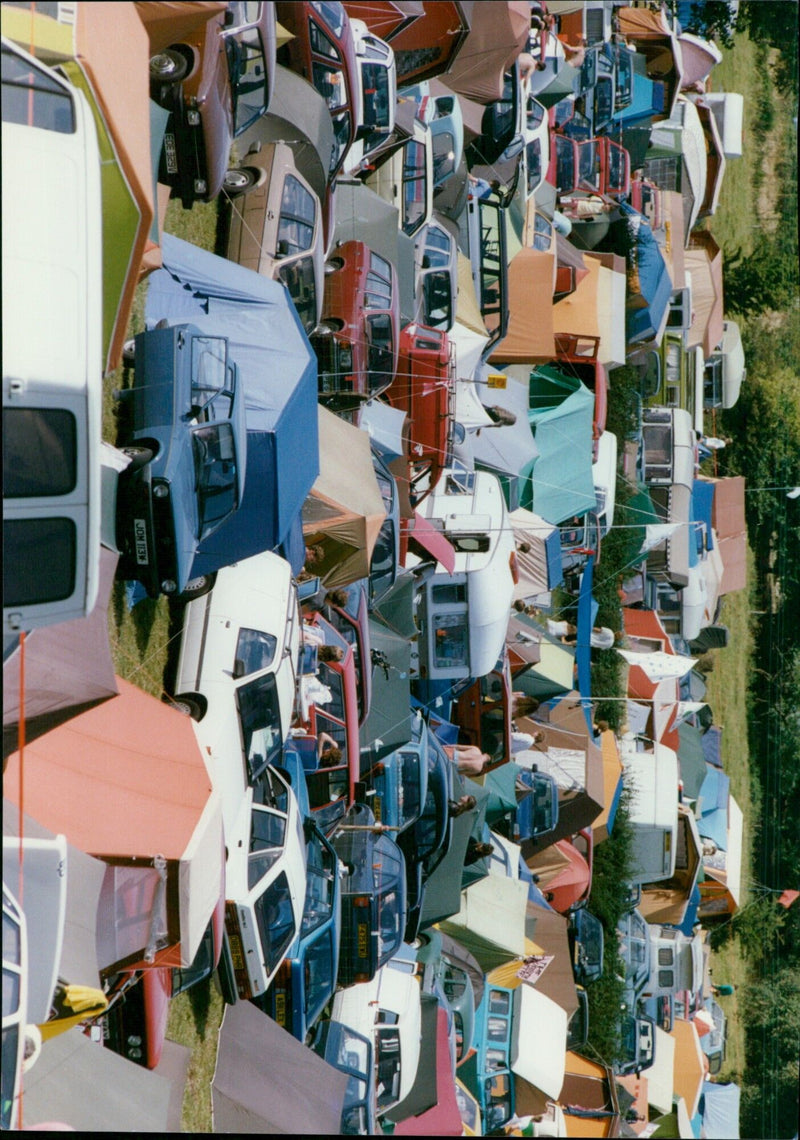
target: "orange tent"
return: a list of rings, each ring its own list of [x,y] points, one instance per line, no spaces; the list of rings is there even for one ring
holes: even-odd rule
[[[224,895],[224,847],[220,801],[212,786],[190,719],[118,677],[119,695],[48,732],[24,748],[24,810],[53,832],[64,834],[72,845],[108,863],[98,919],[98,960],[101,971],[121,962],[129,964],[152,962],[156,951],[173,950],[154,959],[158,965],[191,965],[211,917]],[[12,754],[5,777],[5,797],[18,805],[22,796],[19,753]]]
[[[491,363],[546,363],[555,358],[556,352],[553,331],[553,298],[554,254],[523,247],[512,259],[508,268],[508,299],[509,317],[507,333],[489,358]]]
[[[723,309],[723,260],[721,250],[709,231],[692,231],[690,246],[685,252],[686,269],[691,273],[693,318],[688,334],[687,347],[692,348],[702,345],[705,358],[709,358],[721,342],[724,334]]]
[[[591,873],[587,862],[570,841],[565,839],[558,841],[549,848],[530,857],[526,861],[529,869],[539,876],[539,886],[554,909],[563,914],[585,894],[591,880]],[[549,865],[554,848],[565,862],[558,868]],[[539,860],[543,863],[540,869]]]
[[[681,1096],[685,1099],[688,1113],[690,1118],[696,1114],[701,1093],[705,1073],[704,1056],[696,1028],[693,1022],[679,1018],[675,1020],[671,1034],[675,1041],[674,1070],[674,1092],[676,1096]]]

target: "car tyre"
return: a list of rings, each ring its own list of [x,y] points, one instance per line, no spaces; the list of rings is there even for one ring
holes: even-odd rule
[[[326,277],[342,269],[344,265],[343,259],[336,257],[332,257],[325,262],[324,270]]]
[[[135,364],[135,338],[129,338],[123,343],[122,350],[122,362],[124,367],[129,368],[134,368]]]
[[[131,462],[127,470],[134,471],[143,467],[153,459],[154,455],[154,451],[149,447],[136,444],[131,444],[121,448],[122,452],[130,458]]]
[[[150,60],[149,69],[151,86],[156,89],[166,86],[173,86],[184,79],[189,69],[188,62],[182,53],[173,48],[169,48],[152,56]]]
[[[181,593],[175,595],[174,600],[183,603],[199,598],[210,592],[214,585],[216,573],[206,575],[202,575],[189,580]]]
[[[180,694],[170,699],[169,704],[182,714],[190,717],[196,721],[202,720],[206,710],[205,702],[199,694]]]
[[[227,169],[223,182],[223,188],[228,197],[235,198],[242,196],[257,186],[260,180],[260,172],[252,167],[236,167]]]

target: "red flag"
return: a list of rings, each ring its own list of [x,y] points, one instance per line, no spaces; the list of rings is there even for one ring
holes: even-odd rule
[[[796,890],[784,890],[777,900],[778,903],[788,909],[800,896],[800,891]]]

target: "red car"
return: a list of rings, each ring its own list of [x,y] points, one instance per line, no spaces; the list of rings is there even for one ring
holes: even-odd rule
[[[288,66],[309,82],[325,98],[331,117],[335,143],[330,164],[330,181],[339,172],[348,149],[357,137],[360,114],[360,75],[349,17],[340,3],[284,2],[280,0],[275,6],[278,21],[293,37],[278,50],[278,62]]]
[[[319,400],[336,411],[352,411],[361,401],[381,394],[393,381],[398,365],[399,341],[399,296],[395,269],[387,260],[372,251],[362,241],[352,240],[337,247],[326,265],[327,275],[322,320],[310,339],[318,359]]]
[[[579,169],[579,154],[578,145],[573,139],[550,130],[550,159],[546,176],[546,181],[555,187],[560,195],[571,193],[578,189],[580,184]]]
[[[409,445],[410,488],[417,505],[437,483],[446,464],[453,443],[455,392],[455,359],[448,337],[444,332],[416,324],[410,324],[401,331],[397,376],[384,396],[392,406],[406,412],[408,417]]]

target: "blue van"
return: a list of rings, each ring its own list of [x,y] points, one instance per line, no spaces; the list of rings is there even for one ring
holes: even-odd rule
[[[408,743],[387,755],[367,773],[362,778],[368,786],[367,796],[376,820],[401,831],[412,825],[420,816],[426,801],[428,785],[428,736],[425,722],[418,712],[412,721],[412,735]]]

